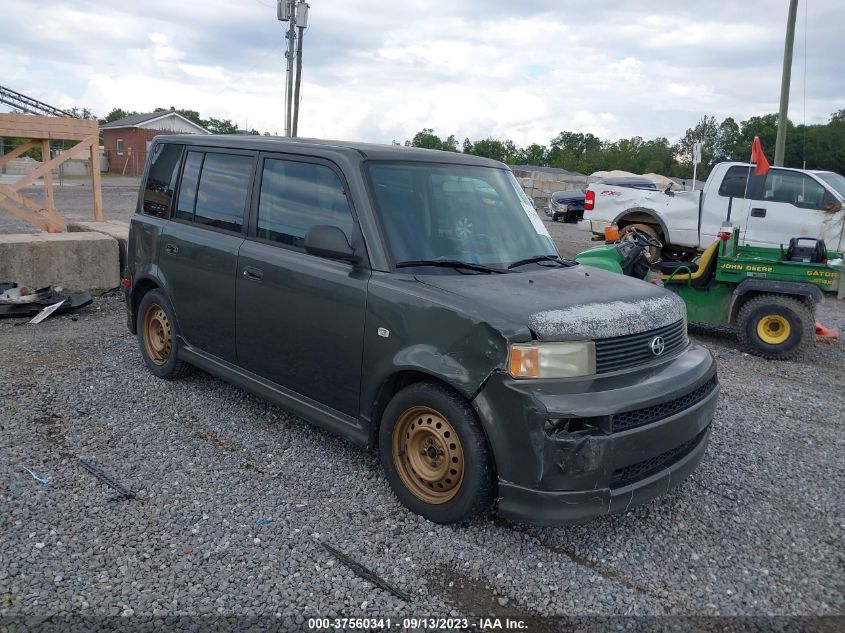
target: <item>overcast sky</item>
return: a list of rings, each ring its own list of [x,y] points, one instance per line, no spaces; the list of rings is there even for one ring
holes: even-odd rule
[[[788,0],[694,1],[450,0],[311,0],[311,21],[304,40],[304,73],[299,135],[378,142],[403,141],[424,127],[433,127],[440,136],[510,138],[518,144],[546,143],[560,130],[591,132],[605,138],[665,136],[674,141],[704,114],[740,119],[777,111]],[[101,117],[114,107],[142,111],[171,106],[198,110],[204,117],[231,118],[241,127],[283,132],[284,34],[273,0],[35,0],[3,0],[0,84],[61,107],[85,106]],[[831,113],[845,107],[845,8],[842,0],[800,0],[789,116],[798,124],[805,119],[805,27],[806,23],[806,122],[825,122]]]

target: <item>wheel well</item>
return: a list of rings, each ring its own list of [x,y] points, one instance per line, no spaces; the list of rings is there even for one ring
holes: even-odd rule
[[[377,448],[379,430],[383,413],[393,396],[406,387],[421,382],[428,382],[442,385],[451,390],[456,391],[452,385],[432,375],[419,371],[406,370],[395,373],[391,376],[381,385],[373,405],[371,417],[372,423],[372,446]]]
[[[381,386],[373,406],[371,420],[371,437],[370,446],[377,450],[379,445],[378,441],[383,412],[394,395],[406,387],[416,383],[425,382],[439,384],[453,391],[462,397],[463,395],[447,382],[427,373],[411,370],[404,370],[396,373],[389,377]],[[482,422],[480,426],[486,442],[494,473],[498,472],[495,457],[485,426]]]
[[[646,210],[642,209],[635,209],[627,211],[617,219],[616,225],[621,229],[629,225],[639,223],[648,224],[653,226],[662,242],[665,235],[663,227],[659,220],[652,214]]]
[[[132,332],[136,334],[137,322],[137,313],[138,307],[144,295],[150,291],[159,287],[154,281],[148,278],[145,278],[132,286],[131,296],[130,294],[132,312],[131,317]]]

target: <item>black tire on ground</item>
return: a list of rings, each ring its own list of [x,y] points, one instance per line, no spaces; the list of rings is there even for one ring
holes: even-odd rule
[[[483,430],[474,410],[461,395],[442,384],[423,382],[408,386],[395,395],[384,410],[379,432],[379,446],[381,461],[389,483],[400,502],[412,511],[436,523],[446,524],[464,521],[488,509],[492,504],[496,489],[493,465]],[[428,462],[412,468],[414,451],[404,450],[414,445],[416,437],[419,441],[420,455],[426,455],[416,461],[430,461],[432,469],[426,473]],[[445,477],[457,475],[459,479],[437,479],[441,463],[446,465]],[[430,495],[441,495],[440,499],[423,499],[429,492],[427,485],[431,488]],[[450,490],[437,490],[438,481],[443,481]],[[413,479],[410,484],[403,481],[403,477]],[[435,469],[435,460],[441,460]],[[458,442],[453,441],[456,434]],[[426,475],[424,480],[419,474]]]
[[[650,236],[662,241],[659,228],[651,224],[637,223],[629,224],[620,229],[619,234],[619,239],[622,240],[635,229],[640,231]],[[655,247],[648,247],[648,262],[654,263],[661,259],[662,250]]]
[[[150,372],[159,378],[166,379],[178,378],[186,373],[188,366],[178,358],[179,346],[178,329],[172,307],[164,292],[156,288],[146,293],[140,301],[136,317],[136,325],[137,337],[141,353],[145,363]]]
[[[807,304],[798,299],[784,295],[772,294],[762,294],[749,299],[740,309],[736,321],[736,329],[739,342],[751,353],[771,360],[790,360],[799,355],[803,349],[813,344],[815,336],[815,323],[813,311]]]

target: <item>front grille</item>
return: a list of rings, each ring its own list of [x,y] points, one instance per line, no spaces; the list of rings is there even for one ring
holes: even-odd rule
[[[647,363],[658,358],[651,349],[651,343],[657,337],[662,337],[664,342],[664,350],[658,357],[664,358],[685,347],[688,342],[685,321],[680,320],[669,325],[652,330],[631,335],[595,340],[596,360],[596,373],[600,374],[624,369]]]
[[[612,419],[612,432],[619,432],[646,425],[671,416],[683,410],[690,408],[705,398],[713,391],[717,384],[716,375],[694,390],[676,399],[641,409],[615,414]]]
[[[677,462],[687,455],[700,443],[707,431],[707,428],[692,439],[661,454],[623,468],[615,470],[612,475],[610,483],[610,488],[617,488],[633,484],[649,477]]]

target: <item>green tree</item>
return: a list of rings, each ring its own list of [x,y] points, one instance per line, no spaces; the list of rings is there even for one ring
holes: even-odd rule
[[[443,140],[434,133],[433,129],[429,128],[425,128],[419,132],[409,141],[405,141],[405,146],[439,150],[451,151],[458,152],[457,141],[454,135],[450,135],[447,139]]]
[[[675,146],[676,159],[679,165],[679,176],[686,178],[691,177],[693,172],[693,143],[702,142],[701,162],[697,170],[697,178],[702,179],[706,178],[715,162],[719,149],[719,126],[716,121],[715,117],[704,115],[695,127],[687,129],[685,134]]]
[[[105,117],[99,120],[99,124],[101,125],[122,119],[128,116],[138,114],[138,111],[128,111],[121,108],[113,108]]]
[[[550,166],[588,174],[603,168],[601,164],[603,159],[604,149],[602,141],[591,133],[586,134],[566,131],[562,131],[556,137],[551,140],[547,159]]]
[[[740,126],[732,117],[726,117],[719,126],[717,133],[717,140],[716,161],[737,161],[744,160],[743,155],[750,155],[750,146],[746,150]]]
[[[778,117],[776,113],[752,117],[740,124],[741,132],[741,144],[738,150],[739,154],[735,159],[747,162],[750,158],[752,142],[755,136],[759,137],[763,148],[771,162],[773,158],[776,142]],[[790,121],[787,125],[787,149],[794,144],[794,127]]]
[[[541,166],[547,166],[548,154],[548,149],[545,145],[541,145],[536,143],[533,143],[518,151],[517,162],[523,164]]]
[[[238,128],[230,119],[217,119],[212,117],[205,121],[204,127],[214,134],[233,134],[237,133]]]
[[[502,141],[498,139],[488,138],[471,143],[468,138],[464,142],[464,153],[471,154],[496,160],[509,164],[513,164],[517,161],[519,154],[519,150],[511,140]]]

